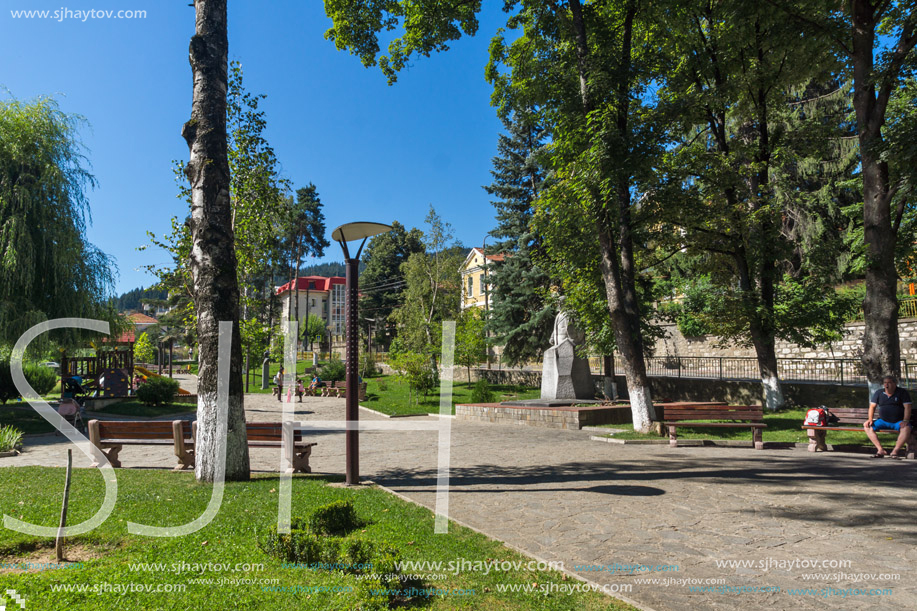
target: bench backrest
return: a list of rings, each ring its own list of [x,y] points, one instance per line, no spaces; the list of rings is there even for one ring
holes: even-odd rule
[[[745,420],[755,422],[763,421],[763,406],[757,406],[701,405],[684,403],[686,404],[668,404],[663,407],[662,419],[669,422],[704,420]]]
[[[860,425],[868,419],[868,407],[864,407],[848,408],[840,407],[838,408],[828,408],[831,413],[838,417],[839,424]],[[917,422],[917,413],[912,412],[911,421],[913,423]],[[879,417],[877,408],[874,417],[877,418]]]
[[[99,436],[101,440],[110,439],[135,439],[140,440],[151,439],[173,439],[173,421],[98,421]],[[187,437],[191,437],[191,423],[185,420],[182,424],[183,432]]]
[[[279,423],[270,423],[250,422],[246,424],[247,437],[249,441],[263,441],[282,442],[282,425]],[[302,431],[295,431],[294,436],[294,443],[302,440]]]

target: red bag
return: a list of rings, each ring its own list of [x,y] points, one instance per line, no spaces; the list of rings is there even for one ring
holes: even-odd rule
[[[809,426],[827,426],[827,410],[821,407],[819,408],[814,408],[807,410],[804,425]]]

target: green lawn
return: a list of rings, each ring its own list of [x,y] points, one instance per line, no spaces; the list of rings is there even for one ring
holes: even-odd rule
[[[11,402],[6,405],[0,405],[0,426],[7,425],[13,426],[21,431],[25,434],[32,434],[49,433],[55,430],[53,426],[32,409],[14,409],[12,405],[29,405],[26,403]]]
[[[97,413],[134,417],[155,418],[165,417],[177,414],[192,412],[196,411],[197,403],[189,403],[175,402],[154,406],[148,406],[135,399],[130,399],[109,405],[101,409],[92,410]]]
[[[808,437],[805,430],[801,429],[806,409],[788,409],[775,412],[764,411],[764,421],[767,427],[763,432],[764,442],[783,442],[808,443]],[[751,430],[740,428],[694,428],[678,427],[678,439],[745,440],[751,441]],[[828,431],[827,436],[827,443],[837,445],[855,445],[872,446],[862,432]],[[659,439],[659,435],[634,433],[632,424],[621,424],[601,425],[607,428],[623,429],[626,431],[606,436],[618,439]]]
[[[258,476],[250,482],[227,483],[221,508],[213,521],[198,532],[180,537],[151,538],[127,533],[128,521],[159,526],[180,525],[201,516],[210,498],[211,486],[196,484],[192,473],[117,469],[118,499],[112,514],[97,530],[68,540],[68,557],[82,561],[78,568],[24,572],[18,569],[0,571],[0,593],[12,588],[27,600],[27,609],[139,610],[144,609],[239,609],[340,610],[360,608],[356,592],[302,591],[308,588],[357,589],[357,576],[338,571],[291,568],[257,548],[257,536],[277,522],[279,481],[276,476]],[[407,561],[472,562],[521,561],[524,566],[529,559],[484,536],[451,523],[448,534],[434,535],[432,511],[406,502],[372,486],[356,490],[329,487],[322,478],[296,476],[293,481],[292,517],[304,516],[329,501],[352,499],[358,516],[365,522],[360,537],[390,542]],[[632,608],[597,593],[498,592],[498,584],[568,585],[578,583],[556,572],[519,569],[505,572],[435,571],[436,578],[426,577],[420,587],[474,591],[466,596],[411,597],[406,606],[417,609],[584,610]],[[44,526],[57,526],[64,479],[63,468],[0,468],[0,512]],[[75,469],[71,490],[68,521],[73,524],[88,518],[100,507],[104,487],[99,470]],[[53,562],[52,541],[0,528],[0,563]],[[134,563],[162,563],[161,567],[141,570]],[[158,591],[115,593],[126,588],[150,588]],[[64,585],[74,591],[51,591]]]
[[[360,402],[362,406],[390,415],[439,413],[439,389],[409,405],[409,393],[407,384],[397,380],[394,375],[367,379],[367,400]],[[523,399],[540,398],[540,389],[514,385],[489,385],[494,394],[494,402]],[[463,381],[453,382],[452,413],[455,413],[454,405],[472,402],[471,397],[473,385]]]

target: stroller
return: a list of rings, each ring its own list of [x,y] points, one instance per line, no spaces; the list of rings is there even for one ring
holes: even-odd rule
[[[77,375],[67,379],[62,382],[62,399],[58,409],[58,413],[81,433],[85,434],[86,430],[84,419],[85,413],[84,403],[90,392],[82,386],[82,378]]]

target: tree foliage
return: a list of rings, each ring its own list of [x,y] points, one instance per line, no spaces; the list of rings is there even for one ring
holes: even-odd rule
[[[492,299],[486,324],[494,344],[503,346],[502,359],[513,366],[539,357],[548,346],[556,313],[548,293],[552,280],[532,258],[541,247],[541,241],[531,226],[534,202],[542,190],[546,170],[537,157],[544,146],[544,128],[535,121],[531,113],[521,110],[503,122],[507,133],[498,137],[498,156],[493,159],[493,183],[484,189],[495,198],[492,202],[496,209],[497,227],[489,234],[499,240],[487,253],[504,253],[504,261],[490,266],[488,277]]]
[[[41,321],[63,317],[100,318],[115,323],[119,320],[110,304],[116,271],[113,260],[85,239],[90,219],[87,191],[95,186],[77,130],[85,121],[80,117],[63,113],[52,98],[40,98],[28,104],[14,100],[0,101],[0,263],[0,343],[16,341],[22,332]],[[54,334],[59,341],[71,342],[80,336],[75,332],[59,331]]]

